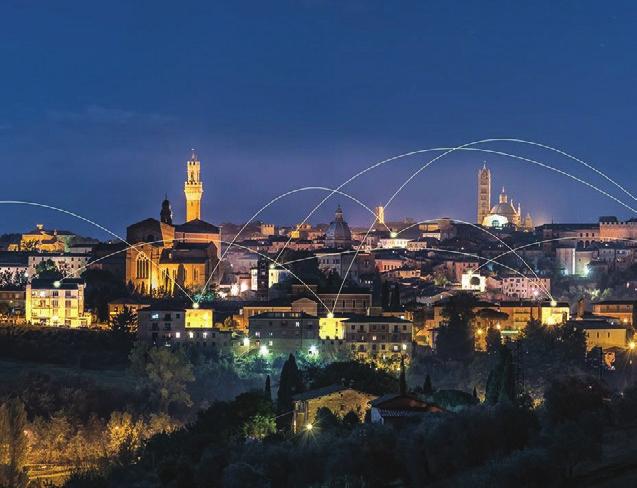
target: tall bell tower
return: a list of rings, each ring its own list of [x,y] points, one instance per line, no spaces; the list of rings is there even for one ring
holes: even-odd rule
[[[201,200],[203,192],[203,185],[200,178],[200,162],[196,153],[193,148],[191,157],[187,164],[187,178],[184,186],[184,190],[186,201],[186,222],[198,219],[201,219]]]
[[[484,218],[490,213],[491,207],[491,176],[490,171],[486,166],[486,161],[478,172],[478,184],[477,207],[477,224],[482,225]]]

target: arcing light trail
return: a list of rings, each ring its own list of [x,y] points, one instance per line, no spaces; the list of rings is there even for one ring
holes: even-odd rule
[[[431,247],[425,249],[428,251],[441,252],[455,254],[493,262],[493,260],[476,254],[439,248]],[[502,263],[496,261],[494,264],[498,265],[522,277],[528,277],[518,270]],[[310,257],[301,258],[294,260],[287,261],[281,264],[286,266],[292,264],[309,260],[316,259],[316,256],[308,256]],[[553,296],[550,293],[541,283],[541,281],[537,281],[539,286],[550,301],[554,300]],[[326,256],[331,256],[354,253],[357,251],[355,250],[345,250],[345,251],[323,254]],[[371,251],[386,249],[387,248],[372,248]],[[283,265],[277,263],[278,267]]]
[[[336,190],[340,190],[344,186],[348,184],[360,176],[380,166],[393,161],[421,153],[439,151],[447,151],[441,157],[455,150],[469,147],[474,145],[493,142],[512,142],[534,146],[549,150],[555,152],[573,160],[597,173],[634,199],[637,199],[621,185],[601,171],[597,169],[588,163],[562,150],[543,144],[516,138],[490,138],[471,142],[455,148],[433,148],[416,150],[391,157],[376,163],[360,171],[338,186]],[[303,224],[336,192],[333,192],[322,200],[315,206],[301,223]],[[291,241],[291,236],[279,253],[276,260],[287,247]]]
[[[451,220],[465,224],[484,232],[494,238],[503,245],[518,258],[519,258],[529,271],[531,272],[539,286],[543,289],[552,300],[553,298],[550,293],[543,284],[535,271],[522,256],[521,256],[503,240],[498,236],[489,231],[483,227],[473,223],[453,218]],[[429,222],[433,220],[440,220],[438,219],[429,219],[424,221],[418,222],[407,227],[398,232],[397,235],[418,225]]]
[[[279,200],[288,196],[304,191],[315,190],[331,192],[330,195],[337,193],[350,199],[375,215],[373,210],[362,202],[354,197],[338,189],[334,189],[325,187],[310,186],[295,189],[284,193],[274,198],[261,208],[245,223],[234,237],[226,249],[222,253],[219,260],[213,268],[204,285],[202,292],[207,288],[219,265],[224,258],[229,249],[234,246],[239,236],[245,229],[252,222],[265,210],[270,206]],[[281,256],[279,255],[275,258],[274,263],[277,264],[277,259]],[[386,226],[385,226],[389,232],[391,230]]]
[[[118,250],[94,260],[77,270],[69,276],[64,277],[61,281],[79,276],[84,270],[97,263],[108,258],[129,250],[138,248],[148,244],[154,244],[170,242],[181,242],[181,239],[168,239],[164,240],[160,240],[135,244],[129,244],[128,247]],[[292,271],[285,266],[285,264],[277,263],[267,255],[246,246],[235,243],[233,245],[265,258],[273,264],[275,264],[288,272],[303,285],[307,288],[309,292],[313,294],[325,309],[329,309],[326,305],[310,286],[308,285],[302,280]],[[196,305],[200,302],[192,299],[187,293],[187,297]],[[209,242],[206,238],[194,239],[187,239],[190,240],[200,240],[205,242]],[[174,279],[171,278],[172,281],[183,291],[183,290]],[[224,244],[229,244],[229,241],[220,241]],[[140,250],[140,254],[144,254]],[[166,276],[170,278],[169,275],[163,275]]]
[[[515,251],[542,244],[552,242],[567,240],[583,240],[583,238],[576,236],[565,236],[537,241],[516,247]],[[491,263],[500,264],[496,260],[509,254],[513,251],[509,250],[489,259],[484,263],[479,266],[475,271],[476,272],[485,266]],[[612,241],[637,242],[637,239],[614,237],[607,237],[603,238]]]
[[[408,178],[391,197],[389,204],[412,179],[435,161],[454,151],[461,150],[470,150],[510,157],[542,166],[569,177],[594,189],[637,214],[636,210],[612,195],[589,183],[566,172],[531,159],[498,151],[471,147],[475,145],[492,142],[513,142],[531,145],[550,150],[565,156],[592,170],[610,182],[632,198],[637,200],[630,192],[605,174],[591,165],[565,152],[547,145],[521,139],[505,138],[490,138],[464,144],[453,148],[437,148],[416,150],[389,158],[374,164],[355,174],[335,189],[320,188],[331,192],[306,216],[302,223],[306,222],[311,216],[318,209],[332,196],[336,193],[340,193],[341,188],[362,175],[384,164],[413,155],[427,152],[446,151],[422,167]],[[3,200],[0,204],[18,204],[35,206],[55,210],[69,215],[91,224],[130,246],[126,240],[104,227],[91,220],[64,209],[40,203],[15,200]],[[228,249],[234,245],[237,238],[244,229],[255,217],[245,224],[229,245]],[[295,192],[291,191],[278,197],[259,211],[257,215],[275,201]],[[273,261],[274,265],[291,240],[291,236]],[[175,283],[188,298],[194,302],[192,298],[179,284]],[[214,270],[206,281],[206,287],[214,274]],[[377,221],[374,222],[365,236],[367,236]],[[343,282],[344,284],[349,268]]]
[[[469,143],[448,150],[429,161],[413,173],[402,183],[385,204],[386,209],[401,191],[419,174],[435,162],[451,152],[458,150],[467,150],[499,155],[527,162],[538,165],[543,168],[551,170],[568,177],[591,188],[608,197],[637,214],[637,212],[634,208],[626,204],[614,196],[605,191],[600,188],[569,173],[542,162],[533,159],[498,151],[480,148],[467,147],[478,143]],[[344,276],[337,298],[339,297],[347,277],[348,276],[354,261],[362,246],[359,246],[353,260],[348,267]],[[363,241],[364,242],[378,220],[376,217],[365,234]],[[521,258],[525,264],[527,263]]]
[[[50,205],[36,202],[13,200],[0,200],[0,204],[11,204],[32,206],[56,211],[76,218],[96,227],[114,237],[128,246],[132,245],[121,237],[105,227],[93,221],[74,212]],[[175,281],[173,280],[174,284],[185,294],[188,299],[194,302],[193,298],[188,293],[188,292]],[[149,260],[154,266],[158,267],[158,265]]]

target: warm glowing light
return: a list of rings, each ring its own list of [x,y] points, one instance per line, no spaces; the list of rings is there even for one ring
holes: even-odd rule
[[[243,346],[245,347],[249,347],[250,343],[250,339],[247,337],[246,336],[243,340]]]
[[[397,238],[398,235],[397,232],[391,232],[390,235],[390,237],[394,239]]]
[[[62,283],[58,280],[54,281],[53,284],[54,288],[60,288],[61,284]]]
[[[194,302],[192,306],[193,309],[197,309],[199,308],[199,304],[198,302]]]
[[[327,314],[327,318],[331,319],[334,318],[334,314],[331,312],[330,312]]]
[[[636,345],[634,341],[630,341],[628,344],[629,349],[632,350],[634,349]]]
[[[555,307],[557,306],[557,302],[555,300],[551,300],[550,305],[552,306],[550,307]]]
[[[407,349],[407,344],[403,343],[402,345],[402,349],[405,350]]]
[[[501,324],[499,323],[496,324],[496,329],[501,330]]]
[[[482,335],[483,333],[483,331],[480,327],[478,330],[477,328],[477,333],[478,335]]]
[[[313,428],[313,424],[311,423],[307,423],[305,426],[305,430],[307,431],[311,431]]]

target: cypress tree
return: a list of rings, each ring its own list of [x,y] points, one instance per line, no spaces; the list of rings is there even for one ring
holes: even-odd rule
[[[433,394],[433,389],[431,379],[429,374],[427,374],[423,385],[423,392],[425,395],[429,395]]]
[[[272,401],[271,390],[271,382],[270,375],[267,375],[265,382],[264,394],[266,401],[267,399],[270,403]]]

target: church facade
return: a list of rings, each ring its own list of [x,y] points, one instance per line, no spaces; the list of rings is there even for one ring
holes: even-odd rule
[[[186,221],[182,224],[174,224],[170,202],[167,198],[163,201],[159,219],[148,218],[127,227],[127,240],[132,246],[126,251],[126,282],[138,292],[147,295],[160,295],[177,293],[179,287],[196,292],[203,288],[220,257],[221,247],[221,237],[220,228],[201,219],[201,200],[203,193],[203,185],[200,175],[200,162],[194,150],[187,164],[187,174],[184,189],[186,204]]]
[[[519,201],[516,208],[511,198],[510,200],[503,187],[496,205],[491,206],[491,173],[485,163],[482,168],[478,172],[477,215],[477,223],[486,227],[496,228],[513,227],[517,230],[523,230],[528,231],[533,230],[533,221],[529,212],[523,219]]]

